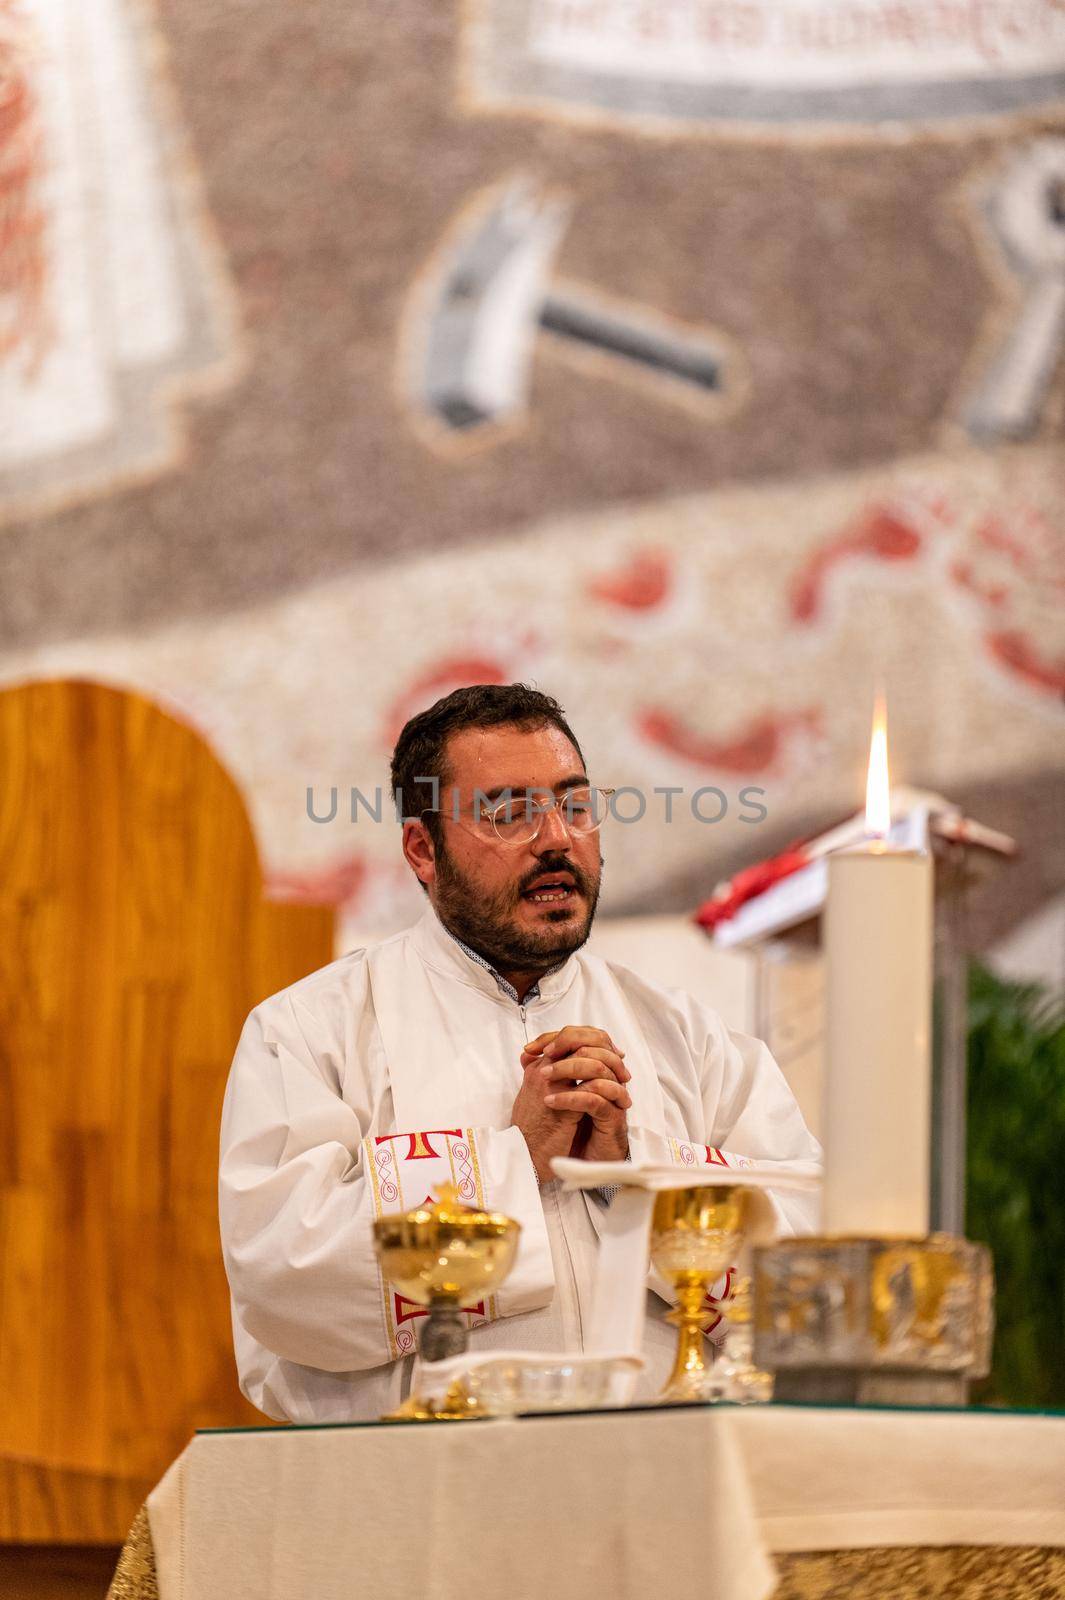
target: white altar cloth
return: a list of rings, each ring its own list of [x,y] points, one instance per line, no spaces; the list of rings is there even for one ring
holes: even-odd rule
[[[642,1600],[711,1592],[716,1600],[765,1600],[776,1583],[771,1553],[909,1545],[1065,1545],[1065,1418],[979,1411],[928,1412],[774,1406],[762,1408],[686,1407],[450,1424],[345,1425],[198,1433],[148,1499],[161,1600],[339,1600],[379,1593],[393,1600],[544,1600]]]

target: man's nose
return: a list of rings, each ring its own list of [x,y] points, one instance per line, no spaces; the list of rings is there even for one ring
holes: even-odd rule
[[[572,842],[570,833],[560,807],[556,805],[542,815],[539,831],[532,843],[533,852],[538,855],[559,851],[568,851],[571,847]]]

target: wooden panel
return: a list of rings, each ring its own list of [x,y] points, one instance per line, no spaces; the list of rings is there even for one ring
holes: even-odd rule
[[[217,1140],[224,1081],[243,1020],[257,1000],[332,959],[333,911],[264,904],[255,844],[239,792],[198,735],[142,698],[85,682],[24,685],[0,694],[0,1150],[0,1453],[54,1472],[54,1494],[0,1498],[0,1539],[122,1539],[143,1494],[197,1427],[262,1420],[237,1390],[217,1225]],[[67,1488],[96,1473],[112,1487],[83,1528]]]
[[[42,1542],[43,1532],[32,1540],[19,1529],[47,1529],[47,1539],[54,1544],[115,1544],[113,1528],[124,1522],[127,1533],[138,1506],[145,1500],[156,1479],[132,1480],[96,1471],[76,1471],[42,1463],[0,1457],[0,1521],[5,1531],[0,1551],[7,1542]],[[0,1595],[6,1592],[0,1584]]]
[[[106,1600],[121,1550],[113,1545],[68,1545],[32,1545],[0,1547],[0,1593],[15,1600]]]

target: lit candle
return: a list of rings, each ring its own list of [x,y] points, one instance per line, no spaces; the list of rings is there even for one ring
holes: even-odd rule
[[[823,1230],[828,1233],[925,1236],[929,1228],[931,1118],[931,1012],[933,944],[933,863],[930,853],[892,847],[887,838],[891,822],[886,720],[882,704],[878,704],[870,753],[866,814],[867,844],[829,856],[825,940],[827,979],[827,1059],[822,1130],[825,1147]]]

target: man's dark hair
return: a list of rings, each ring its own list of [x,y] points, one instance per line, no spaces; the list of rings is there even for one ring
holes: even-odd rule
[[[397,740],[391,760],[392,790],[404,818],[416,817],[422,812],[435,848],[441,848],[442,830],[438,807],[446,808],[445,791],[451,780],[446,751],[447,740],[453,733],[472,727],[514,726],[526,732],[550,725],[560,730],[576,749],[583,763],[583,754],[557,700],[520,682],[506,685],[475,685],[459,688],[407,721]],[[439,781],[436,797],[430,782],[416,782],[416,778],[435,778]]]

